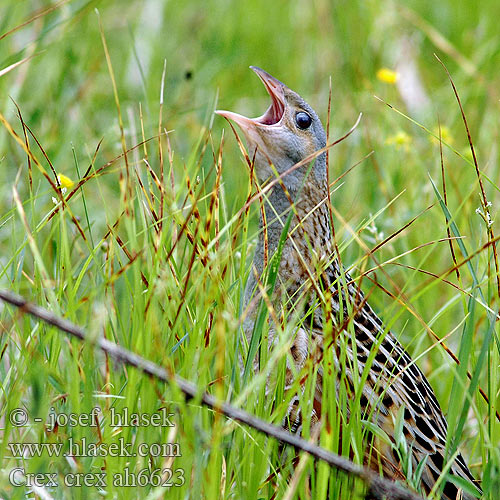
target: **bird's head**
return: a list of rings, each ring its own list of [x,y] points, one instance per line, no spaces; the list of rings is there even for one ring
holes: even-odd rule
[[[236,123],[242,130],[246,138],[248,146],[248,152],[251,159],[255,158],[255,169],[258,178],[261,183],[276,176],[271,165],[280,175],[290,169],[292,170],[282,178],[285,185],[290,192],[296,192],[303,184],[305,175],[311,170],[311,174],[317,183],[324,183],[326,179],[326,168],[325,153],[320,154],[315,160],[314,166],[305,165],[294,170],[292,167],[326,145],[326,135],[320,120],[314,110],[295,92],[262,69],[252,66],[251,69],[259,76],[271,98],[271,104],[267,110],[262,116],[252,119],[230,111],[215,111],[220,115]]]

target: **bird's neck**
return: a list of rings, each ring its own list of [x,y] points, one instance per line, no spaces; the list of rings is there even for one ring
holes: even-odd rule
[[[280,264],[278,271],[278,278],[281,283],[302,280],[309,270],[314,270],[317,266],[318,261],[332,256],[330,217],[328,207],[328,195],[326,178],[323,182],[314,182],[312,178],[296,191],[287,191],[279,184],[275,185],[264,202],[265,221],[261,214],[260,223],[260,233],[253,264],[256,272],[252,271],[250,275],[247,287],[247,300],[255,289],[256,281],[255,275],[261,276],[266,265],[277,250],[288,217],[292,213],[292,218],[286,239],[283,246]]]

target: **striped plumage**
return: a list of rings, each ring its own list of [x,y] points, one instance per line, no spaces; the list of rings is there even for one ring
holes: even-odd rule
[[[308,359],[320,364],[325,348],[332,349],[337,371],[344,370],[345,378],[353,394],[356,382],[363,374],[366,364],[370,362],[360,398],[360,407],[393,441],[395,417],[404,406],[403,433],[412,453],[413,471],[422,460],[426,460],[422,475],[422,489],[428,493],[443,470],[447,428],[447,424],[431,387],[421,371],[367,303],[361,291],[339,265],[333,248],[328,207],[326,160],[324,151],[309,164],[296,165],[326,145],[326,136],[318,116],[300,96],[261,69],[252,68],[262,80],[273,101],[264,115],[254,120],[225,110],[217,113],[236,122],[246,135],[250,157],[254,159],[256,173],[262,187],[275,179],[277,172],[281,177],[266,194],[265,211],[266,228],[261,233],[254,260],[256,273],[252,273],[247,287],[247,303],[256,293],[256,279],[263,271],[265,261],[277,248],[288,213],[293,210],[292,222],[282,252],[273,302],[275,310],[302,311],[306,317],[295,331],[291,352],[297,370],[287,369],[287,385],[292,386],[294,374],[302,371]],[[382,440],[375,440],[373,448],[366,451],[366,460],[370,466],[395,479],[403,478],[394,450]],[[312,428],[321,418],[323,374],[319,367],[312,413],[303,417],[298,409],[298,401],[292,401],[286,425],[296,432],[301,432],[302,418],[311,419]],[[462,456],[458,455],[450,466],[450,473],[474,482]],[[448,500],[460,499],[460,491],[450,482],[446,482],[442,498]],[[325,345],[324,320],[333,322],[333,345]],[[341,348],[347,352],[347,362],[341,366],[339,361]],[[349,323],[355,334],[355,345],[347,332]],[[331,307],[331,318],[323,316]],[[251,319],[246,328],[251,335]],[[462,498],[471,498],[464,493]]]

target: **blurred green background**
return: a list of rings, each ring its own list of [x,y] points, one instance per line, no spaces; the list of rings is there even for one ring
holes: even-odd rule
[[[25,121],[39,138],[57,170],[76,179],[72,148],[81,164],[88,164],[99,140],[104,139],[98,159],[104,162],[120,152],[119,128],[114,98],[99,31],[98,8],[113,65],[129,146],[139,137],[139,105],[142,105],[146,137],[157,133],[161,74],[166,60],[164,125],[175,130],[171,137],[176,154],[186,160],[202,128],[211,122],[216,100],[219,107],[253,115],[261,114],[269,102],[261,85],[247,67],[252,64],[264,68],[304,96],[326,121],[330,77],[332,82],[331,137],[338,137],[353,124],[359,112],[364,116],[355,136],[334,150],[331,163],[333,175],[340,173],[374,149],[374,156],[347,178],[348,185],[337,205],[347,219],[365,215],[381,195],[387,201],[406,187],[405,206],[410,211],[424,208],[427,201],[422,198],[422,180],[439,169],[438,154],[429,144],[427,134],[387,108],[373,96],[377,95],[433,130],[439,121],[449,129],[457,151],[465,150],[467,143],[458,108],[445,73],[432,54],[437,53],[449,69],[459,89],[483,166],[495,164],[497,137],[499,39],[497,22],[500,11],[499,2],[416,2],[340,1],[191,1],[76,1],[61,2],[58,8],[0,39],[0,68],[4,68],[29,55],[34,58],[0,78],[1,110],[12,124],[16,122],[15,100],[21,109]],[[0,182],[2,211],[10,207],[10,188],[18,168],[25,162],[20,151],[3,129],[0,133]],[[55,4],[50,2],[6,1],[1,5],[0,32],[5,33]],[[237,188],[244,173],[235,143],[229,143],[224,171],[225,182]],[[417,93],[413,106],[394,85],[377,79],[377,70],[403,68],[401,85],[409,90],[416,81]],[[453,176],[456,184],[469,186],[474,172],[451,154]],[[104,184],[109,191],[108,203],[113,204],[117,177]],[[217,116],[214,133],[217,137],[225,123]],[[398,133],[401,144],[390,142]]]
[[[211,114],[216,107],[256,117],[266,109],[270,100],[248,65],[261,66],[305,97],[326,124],[330,77],[332,86],[331,139],[341,137],[363,112],[362,122],[353,135],[330,152],[331,180],[373,151],[372,155],[343,179],[344,185],[334,194],[334,206],[354,229],[404,190],[403,196],[377,219],[373,234],[363,231],[367,241],[378,232],[387,236],[437,200],[428,181],[428,172],[436,182],[440,179],[439,147],[429,134],[383,104],[376,95],[437,134],[438,122],[443,125],[443,138],[451,147],[444,150],[452,207],[464,212],[467,223],[460,229],[481,242],[482,224],[474,211],[480,205],[477,184],[460,112],[444,69],[434,57],[435,52],[447,66],[460,92],[482,169],[494,184],[498,179],[498,128],[500,43],[497,22],[500,15],[500,4],[495,1],[476,2],[390,1],[214,1],[73,1],[59,2],[3,2],[0,14],[0,69],[32,55],[32,59],[0,77],[0,110],[22,136],[13,100],[20,106],[23,118],[40,141],[57,172],[77,180],[76,158],[81,174],[91,162],[97,144],[103,140],[96,161],[97,168],[121,153],[117,110],[99,28],[101,22],[115,76],[128,148],[140,142],[142,113],[146,138],[157,135],[162,71],[165,63],[163,126],[169,130],[177,171],[182,177],[182,165],[189,163],[203,128],[213,124],[214,143],[218,143],[222,128],[226,129],[223,176],[230,209],[238,208],[246,194],[248,174],[231,132],[224,120]],[[94,182],[85,186],[90,222],[100,236],[118,215],[120,163],[114,163],[97,187]],[[12,209],[12,185],[19,171],[18,190],[27,190],[26,157],[3,128],[0,132],[0,213]],[[381,259],[445,235],[442,212],[435,208],[416,222],[401,244],[399,238],[381,250]],[[33,185],[50,210],[52,194],[36,171]],[[5,224],[0,227],[0,254],[7,254],[12,241],[11,227]],[[449,265],[450,252],[444,251],[428,262],[431,272]],[[376,75],[383,67],[399,73],[395,84]],[[347,250],[346,262],[353,262],[364,250],[353,244]],[[209,155],[204,156],[201,167],[208,169],[213,165]],[[488,195],[497,191],[487,183]],[[39,15],[52,6],[56,6],[47,15]],[[429,305],[422,296],[422,311]],[[339,237],[345,229],[340,222]]]
[[[185,191],[184,167],[194,177],[213,171],[212,144],[215,152],[225,129],[222,169],[226,221],[240,208],[248,192],[248,172],[230,127],[213,109],[227,109],[251,116],[261,115],[270,103],[265,90],[248,65],[261,66],[307,99],[326,125],[331,80],[330,140],[343,136],[362,112],[362,120],[353,135],[330,151],[330,179],[334,179],[357,163],[332,196],[337,238],[341,243],[345,264],[358,264],[369,249],[422,213],[408,229],[377,251],[377,262],[384,262],[415,247],[447,237],[446,224],[428,176],[442,189],[439,144],[435,137],[441,124],[449,206],[471,254],[487,242],[485,223],[476,211],[480,206],[479,187],[460,111],[446,72],[434,54],[447,66],[460,94],[475,146],[496,233],[500,230],[498,225],[500,68],[500,4],[497,0],[465,1],[292,0],[206,1],[119,0],[18,1],[0,0],[0,112],[22,139],[23,132],[14,101],[57,172],[76,182],[92,163],[97,146],[102,141],[94,163],[96,170],[122,153],[118,114],[100,29],[101,24],[115,78],[127,148],[141,142],[141,115],[146,139],[158,135],[162,73],[165,66],[162,125],[168,132],[174,156],[174,179],[181,194]],[[66,257],[75,269],[60,271],[59,225],[46,225],[35,235],[65,315],[92,329],[95,310],[93,302],[106,304],[108,284],[116,293],[113,311],[122,316],[117,335],[123,344],[139,351],[133,333],[142,327],[142,311],[128,314],[139,301],[132,291],[141,287],[139,271],[161,274],[156,267],[137,269],[140,260],[113,284],[103,283],[108,271],[106,260],[82,243],[71,225],[71,249]],[[4,126],[0,126],[0,288],[13,288],[45,306],[45,298],[12,195],[14,185],[26,209],[31,229],[41,222],[53,207],[53,189],[33,166],[33,197],[30,190],[26,155]],[[439,283],[426,288],[433,278],[410,267],[440,274],[452,266],[448,242],[440,242],[397,259],[400,265],[387,265],[376,279],[390,290],[403,290],[415,311],[441,336],[455,329],[465,315],[465,295],[449,284]],[[120,214],[120,179],[125,163],[115,160],[98,179],[90,179],[83,187],[84,196],[74,196],[70,207],[85,228],[92,227],[93,244],[101,240]],[[377,290],[369,299],[374,307],[392,319],[412,354],[420,353],[431,344],[419,319],[402,309],[394,313],[393,298]],[[140,351],[160,361],[171,354],[182,375],[207,383],[214,379],[213,368],[191,352],[179,354],[177,339],[166,339],[170,350],[163,351],[163,323],[156,324],[156,344]],[[450,358],[435,348],[419,361],[446,410],[453,379]],[[474,269],[482,279],[489,306],[499,305],[486,251],[473,260]],[[92,264],[69,298],[63,273],[80,273],[89,254]],[[495,399],[497,353],[492,348],[491,371],[480,380]],[[131,247],[149,257],[146,230],[135,240],[128,226]],[[19,368],[17,390],[34,392],[36,373],[24,380]],[[201,168],[195,168],[200,154],[199,139],[211,128],[209,152],[200,158]],[[129,155],[131,163],[146,176],[142,148]],[[148,144],[151,167],[158,172],[157,140]],[[202,471],[209,454],[200,455],[197,441],[191,450]],[[472,279],[465,270],[457,286],[470,290]],[[57,364],[58,351],[48,354],[54,373],[66,369]],[[30,137],[30,145],[51,176],[49,165]],[[498,445],[498,430],[491,425],[488,444]],[[164,320],[171,312],[161,304],[153,311]],[[198,320],[181,313],[187,331]],[[484,309],[474,328],[486,328]],[[68,390],[52,386],[51,398]],[[265,476],[254,475],[255,491]],[[201,297],[194,282],[192,302]],[[203,315],[213,306],[207,297],[204,305]],[[11,374],[8,362],[1,369],[3,375]],[[478,435],[474,421],[467,435]],[[231,464],[238,468],[237,446]],[[448,342],[457,349],[458,334]],[[478,403],[486,416],[493,410]],[[31,58],[9,71],[9,65]],[[372,223],[368,218],[382,210]],[[457,284],[454,273],[447,278]],[[205,432],[212,427],[205,419]]]

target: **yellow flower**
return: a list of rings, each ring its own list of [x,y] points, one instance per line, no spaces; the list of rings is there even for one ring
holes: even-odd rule
[[[59,183],[62,188],[66,188],[69,189],[73,187],[74,186],[74,182],[68,177],[63,174],[58,174],[57,178],[58,178]]]
[[[407,133],[403,131],[399,131],[394,135],[387,138],[385,142],[388,145],[394,145],[398,149],[404,149],[405,151],[409,151],[412,141],[412,137],[407,134]]]
[[[380,81],[390,84],[394,85],[397,81],[399,78],[399,73],[395,71],[388,68],[382,68],[377,71],[376,76]]]
[[[473,156],[471,150],[469,146],[465,146],[461,151],[462,156],[468,160],[468,161],[473,162]]]
[[[452,145],[454,141],[454,139],[448,127],[444,126],[441,126],[441,139],[443,143],[448,143],[446,144]],[[432,132],[437,137],[429,136],[430,141],[435,144],[439,144],[439,127],[435,127]]]

